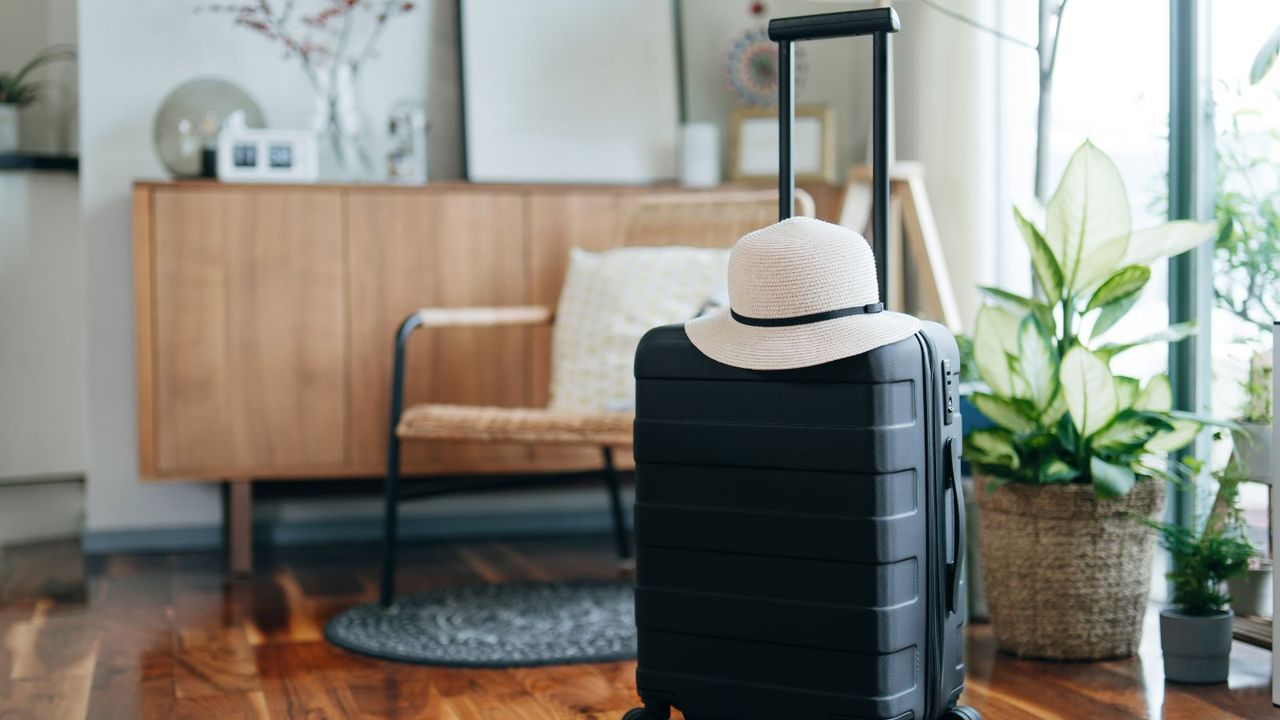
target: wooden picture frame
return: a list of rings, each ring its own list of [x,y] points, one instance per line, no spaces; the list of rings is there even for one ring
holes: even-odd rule
[[[778,159],[778,120],[776,108],[752,107],[734,109],[731,115],[729,177],[736,181],[765,181],[776,182]],[[793,139],[792,161],[797,181],[834,183],[836,179],[834,110],[828,105],[796,106]]]

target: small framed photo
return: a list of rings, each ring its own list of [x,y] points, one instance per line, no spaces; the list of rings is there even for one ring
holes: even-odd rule
[[[776,180],[778,173],[778,117],[776,108],[739,108],[734,110],[731,117],[730,150],[730,177],[734,180]],[[835,182],[835,132],[834,111],[827,105],[796,106],[793,136],[792,162],[797,181]]]

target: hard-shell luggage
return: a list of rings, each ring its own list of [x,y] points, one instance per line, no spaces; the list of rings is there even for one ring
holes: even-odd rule
[[[625,720],[665,720],[673,707],[692,720],[800,720],[869,718],[978,720],[976,710],[955,706],[963,688],[964,507],[959,480],[961,431],[957,400],[959,355],[954,338],[943,326],[925,322],[922,331],[868,353],[794,370],[747,370],[720,364],[695,348],[680,324],[658,328],[645,335],[636,353],[637,411],[635,420],[638,668],[637,685],[644,707],[629,711]],[[887,193],[885,116],[887,33],[897,31],[897,16],[888,8],[773,21],[769,33],[781,45],[781,216],[790,217],[791,45],[795,40],[873,34],[876,45],[873,238],[883,248]]]

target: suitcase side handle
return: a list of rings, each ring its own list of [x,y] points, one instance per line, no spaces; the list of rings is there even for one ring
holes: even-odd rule
[[[900,19],[893,7],[877,8],[770,20],[768,32],[770,39],[778,43],[779,157],[779,220],[786,220],[794,214],[795,176],[791,155],[794,124],[794,43],[798,41],[868,35],[873,37],[872,166],[872,249],[876,264],[882,269],[877,274],[879,297],[882,302],[887,299],[887,273],[882,270],[886,265],[889,194],[888,161],[888,92],[889,34],[900,30]]]
[[[959,461],[956,445],[953,439],[948,439],[945,444],[944,472],[945,480],[944,490],[951,490],[953,511],[952,523],[954,558],[947,565],[947,578],[949,589],[949,595],[947,607],[949,613],[957,613],[959,606],[961,572],[967,548],[966,517],[963,489],[959,479],[958,465]]]

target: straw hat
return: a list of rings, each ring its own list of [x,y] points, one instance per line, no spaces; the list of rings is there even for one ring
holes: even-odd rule
[[[909,315],[884,311],[878,293],[875,260],[865,238],[847,228],[806,217],[794,217],[743,236],[732,249],[728,273],[729,309],[689,321],[684,327],[692,343],[708,357],[730,366],[760,370],[775,370],[808,367],[856,355],[905,339],[921,329],[920,321]]]

